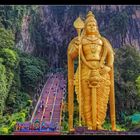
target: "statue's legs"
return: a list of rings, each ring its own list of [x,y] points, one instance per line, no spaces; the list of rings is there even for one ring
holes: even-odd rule
[[[83,114],[84,113],[85,122],[88,128],[88,129],[92,129],[92,115],[91,110],[92,112],[91,103],[91,91],[88,85],[87,80],[82,80],[82,92],[84,96],[84,103],[83,104],[84,110]]]
[[[109,98],[110,86],[109,79],[109,75],[108,74],[104,77],[108,80],[104,80],[104,81],[100,83],[100,87],[97,88],[97,127],[98,129],[102,129],[102,126],[105,120],[107,110],[107,106]],[[109,84],[107,84],[108,82]]]

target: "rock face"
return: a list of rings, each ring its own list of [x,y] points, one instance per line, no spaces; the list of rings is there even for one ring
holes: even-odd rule
[[[23,18],[22,31],[21,33],[24,47],[24,51],[27,52],[32,52],[33,50],[33,45],[32,47],[30,36],[29,29],[30,17],[28,16],[26,16]]]
[[[29,31],[30,17],[31,16],[24,16],[23,19],[21,27],[21,38],[16,45],[16,47],[17,47],[23,51],[28,53],[32,53],[34,49],[34,45],[31,43],[31,39]]]
[[[40,6],[40,10],[38,12],[40,16],[40,21],[37,16],[39,27],[40,32],[39,39],[44,45],[39,47],[38,43],[33,39],[31,44],[31,37],[29,31],[30,18],[31,17],[27,16],[23,18],[22,29],[21,33],[22,39],[18,41],[16,46],[23,50],[23,51],[31,53],[34,49],[38,56],[43,56],[48,60],[49,66],[53,68],[58,67],[62,67],[65,62],[67,57],[66,55],[68,44],[73,37],[77,35],[76,31],[73,26],[74,21],[80,14],[84,18],[89,10],[92,10],[96,17],[101,34],[107,38],[111,43],[114,48],[118,48],[124,45],[131,45],[140,50],[140,37],[139,39],[140,33],[140,6],[130,5],[129,6],[125,5],[106,5],[74,6],[69,5],[65,6],[53,6],[48,5],[44,6]]]
[[[77,34],[74,30],[73,23],[76,18],[80,15],[85,18],[87,11],[92,10],[98,22],[99,28],[102,35],[109,39],[109,40],[112,44],[114,48],[118,48],[126,44],[128,45],[132,45],[138,49],[139,51],[140,49],[140,37],[139,39],[140,33],[140,6],[134,6],[136,5],[131,6],[123,5],[97,5],[95,6],[47,6],[43,6],[43,9],[50,9],[50,12],[54,18],[58,21],[58,25],[60,29],[64,28],[64,30],[60,30],[60,31],[63,35],[65,32],[65,36],[60,36],[63,41],[66,37],[69,41],[69,36],[71,38]],[[61,45],[67,47],[68,43],[66,40],[67,44]],[[44,16],[46,10],[42,10],[44,11]]]
[[[140,33],[140,10],[135,10],[133,14],[130,16],[129,25],[127,28],[127,32],[125,38],[125,42],[126,44],[130,44],[134,46],[139,50],[140,50],[140,37],[139,39]]]

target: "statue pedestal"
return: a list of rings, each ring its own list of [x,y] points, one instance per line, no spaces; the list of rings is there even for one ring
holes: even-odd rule
[[[139,132],[135,132],[123,131],[118,131],[104,130],[97,130],[99,131],[95,130],[88,130],[87,127],[75,127],[75,131],[73,132],[68,133],[71,135],[71,134],[74,135],[140,135],[140,133]]]
[[[87,127],[76,127],[75,130],[76,133],[82,134],[86,132],[87,131]]]

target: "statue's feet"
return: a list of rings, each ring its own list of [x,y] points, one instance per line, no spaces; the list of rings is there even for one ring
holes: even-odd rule
[[[69,128],[71,129],[68,131],[73,132],[76,130],[74,128]]]
[[[112,128],[112,131],[120,131],[120,129],[114,128]]]
[[[93,126],[88,126],[88,130],[93,130],[92,127]]]
[[[101,126],[97,126],[97,130],[107,130],[105,129]]]

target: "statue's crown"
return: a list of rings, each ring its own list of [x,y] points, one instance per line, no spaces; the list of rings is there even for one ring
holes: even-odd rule
[[[86,17],[95,17],[92,12],[93,11],[89,11]]]
[[[86,17],[85,23],[91,22],[91,21],[95,23],[96,26],[97,24],[97,22],[93,13],[91,12],[93,11],[89,11]]]

